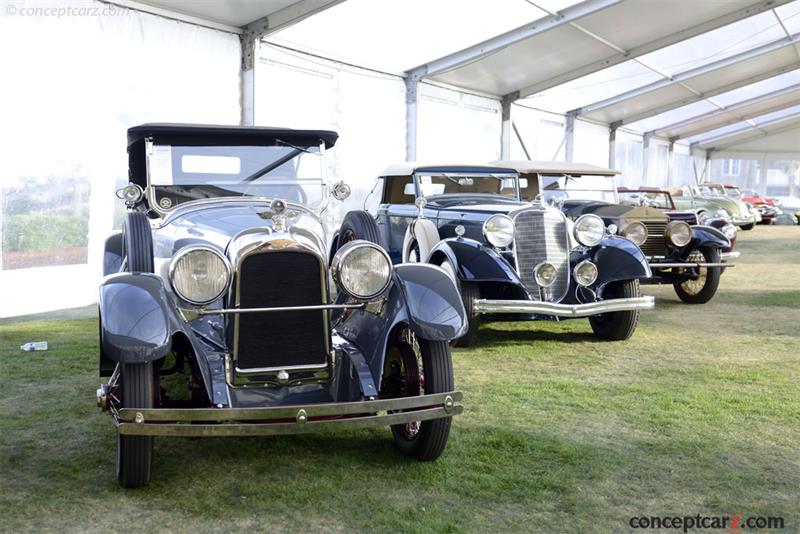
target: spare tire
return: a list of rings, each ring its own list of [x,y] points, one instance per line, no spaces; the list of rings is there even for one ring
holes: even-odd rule
[[[352,211],[347,213],[341,225],[335,248],[337,250],[347,243],[356,240],[365,240],[384,248],[378,227],[374,219],[368,212],[359,210],[360,211]]]

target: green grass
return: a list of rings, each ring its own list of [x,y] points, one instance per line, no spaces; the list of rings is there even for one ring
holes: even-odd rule
[[[449,446],[440,461],[422,464],[403,458],[394,450],[388,430],[275,438],[156,439],[155,477],[148,488],[132,491],[118,489],[114,476],[114,435],[109,417],[94,407],[97,319],[86,313],[69,313],[1,321],[0,332],[0,529],[12,531],[129,529],[190,531],[267,530],[290,531],[540,531],[596,532],[625,531],[632,515],[742,514],[784,516],[788,531],[800,530],[800,276],[800,228],[760,227],[740,234],[741,261],[723,275],[719,296],[703,307],[681,304],[670,287],[645,287],[645,292],[657,296],[657,310],[645,313],[633,339],[623,343],[595,342],[585,319],[558,323],[496,323],[483,326],[479,347],[454,352],[457,386],[464,392],[466,409],[454,422]],[[22,353],[20,343],[48,339],[49,352]]]

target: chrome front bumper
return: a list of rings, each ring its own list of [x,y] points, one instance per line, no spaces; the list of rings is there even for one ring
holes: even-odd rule
[[[740,251],[733,251],[729,252],[721,252],[719,257],[723,260],[732,260],[737,258],[740,257],[741,253]],[[726,261],[726,266],[732,266],[732,264],[728,264]]]
[[[650,262],[649,265],[651,270],[673,268],[699,268],[703,267],[707,268],[720,267],[733,267],[735,264],[727,262],[710,263],[690,262],[674,262],[668,263]]]
[[[614,299],[584,304],[564,304],[523,300],[496,300],[478,299],[474,301],[473,308],[475,312],[484,314],[503,313],[536,314],[561,317],[586,317],[599,314],[621,311],[645,310],[654,308],[655,304],[654,297],[650,296]]]
[[[347,430],[386,426],[449,417],[463,413],[462,392],[451,392],[410,397],[339,403],[328,403],[260,408],[206,408],[162,409],[124,408],[113,412],[115,424],[122,435],[134,435],[195,437],[218,436],[247,436],[307,433],[331,430]]]
[[[753,223],[757,222],[757,217],[754,215],[750,215],[746,216],[733,216],[730,221],[735,225],[740,225]]]

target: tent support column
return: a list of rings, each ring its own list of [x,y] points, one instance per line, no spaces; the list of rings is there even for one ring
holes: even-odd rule
[[[669,187],[672,183],[674,175],[674,148],[675,140],[670,138],[668,148],[667,173],[667,186]]]
[[[760,195],[767,195],[767,183],[769,163],[768,155],[766,153],[762,155],[760,160],[759,171],[759,176],[758,180],[759,184],[757,189]]]
[[[511,129],[512,129],[511,120],[511,107],[513,100],[507,96],[501,100],[501,115],[502,119],[501,128],[501,159],[505,160],[510,159]]]
[[[240,103],[241,111],[240,124],[244,126],[251,126],[255,124],[255,66],[258,59],[261,38],[269,33],[269,25],[266,17],[252,22],[243,28],[243,32],[239,35],[241,55],[240,86]]]
[[[566,114],[565,133],[565,162],[572,162],[574,155],[574,132],[576,115],[572,114]]]
[[[642,173],[641,184],[645,186],[648,182],[649,174],[650,148],[650,141],[653,135],[653,132],[648,132],[643,135],[642,154]]]
[[[418,108],[418,90],[419,80],[414,77],[405,78],[406,96],[406,161],[412,161],[416,160],[417,138]]]
[[[616,168],[616,146],[617,128],[613,126],[609,128],[609,155],[608,159],[609,163],[609,168],[614,169]]]

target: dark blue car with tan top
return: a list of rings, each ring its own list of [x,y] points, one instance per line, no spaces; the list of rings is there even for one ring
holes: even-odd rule
[[[379,205],[375,218],[362,211],[348,213],[334,244],[334,250],[352,239],[369,239],[382,244],[395,264],[423,262],[438,266],[457,282],[469,319],[469,327],[465,335],[456,341],[456,345],[467,346],[475,342],[481,320],[554,320],[588,317],[593,332],[601,339],[622,340],[629,338],[636,329],[640,311],[654,307],[654,298],[640,295],[639,279],[652,275],[643,252],[628,239],[609,233],[601,218],[590,214],[572,222],[557,208],[521,199],[527,185],[514,169],[502,166],[421,164],[413,162],[390,166],[383,172],[371,194],[378,196]]]

